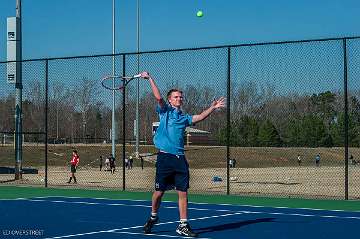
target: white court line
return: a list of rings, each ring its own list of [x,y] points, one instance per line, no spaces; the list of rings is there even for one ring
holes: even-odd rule
[[[149,200],[133,199],[120,199],[102,198],[92,197],[88,199],[102,200],[106,200],[115,201],[115,200],[122,201],[126,200],[127,201],[133,201],[146,202],[150,202]],[[66,196],[44,196],[40,197],[31,197],[37,199],[37,198],[41,199],[52,198],[61,198],[80,199],[84,199],[84,197]],[[171,202],[175,203],[177,202],[169,201],[161,201],[164,202]],[[32,198],[27,198],[30,199]]]
[[[108,203],[88,202],[82,202],[80,201],[76,202],[72,201],[54,200],[53,201],[40,199],[23,199],[27,201],[40,202],[46,202],[57,203],[76,204],[93,205],[97,205],[116,206],[137,207],[140,207],[151,208],[151,205],[135,204],[131,205],[122,203]],[[232,212],[234,211],[222,209],[215,209],[195,208],[191,208],[191,207],[187,209],[193,210],[204,211],[208,211],[227,212]],[[163,206],[163,208],[170,209],[178,209],[178,207],[176,206]]]
[[[12,201],[15,200],[13,201],[20,200],[25,200],[28,198],[13,198],[11,199],[0,199],[0,201]]]
[[[147,234],[141,233],[127,232],[112,232],[114,233],[136,235],[150,236],[154,237],[155,236],[160,237],[177,238],[194,238],[192,237],[178,236],[170,235],[154,234],[151,233]],[[210,239],[212,238],[196,237],[199,239]]]
[[[279,207],[268,206],[252,205],[240,204],[242,205],[230,204],[217,204],[215,205],[224,206],[236,207],[238,206],[254,208],[270,208],[281,209],[300,210],[320,211],[339,212],[355,212],[359,213],[360,211],[349,211],[338,209],[326,209],[308,208],[297,208],[287,207],[283,207],[277,206]],[[203,205],[213,205],[215,204],[208,203],[190,202],[188,203]]]
[[[307,208],[302,208],[282,207],[278,206],[278,207],[267,206],[253,205],[246,205],[226,204],[217,204],[209,203],[197,202],[193,202],[189,201],[189,204],[202,205],[212,205],[225,206],[236,207],[243,206],[241,207],[260,208],[271,208],[280,209],[301,210],[319,211],[340,212],[351,212],[360,213],[360,211],[349,211],[338,209],[327,209]],[[124,200],[128,201],[145,202],[150,202],[149,200],[145,200],[135,199],[137,200],[129,199],[119,199],[99,198],[92,198],[90,199],[101,200],[120,200],[118,201]],[[85,197],[77,197],[57,196],[45,196],[43,197],[32,197],[35,198],[50,198],[54,197],[67,198],[78,199],[82,199]],[[163,201],[161,202],[168,203],[175,203],[177,202],[171,201]],[[24,198],[18,198],[21,199],[26,199]]]
[[[246,214],[262,214],[275,215],[290,216],[311,217],[329,218],[344,219],[360,219],[360,217],[349,216],[349,217],[344,216],[328,215],[315,215],[311,214],[289,213],[275,212],[253,211],[248,211],[236,210],[234,211],[230,210],[214,209],[210,209],[196,208],[190,207],[187,209],[191,210],[206,211],[227,212],[238,212]],[[39,199],[25,199],[26,201],[43,202],[59,203],[74,204],[96,205],[118,206],[135,207],[140,207],[151,208],[151,206],[150,205],[146,205],[138,204],[132,205],[120,203],[110,203],[110,204],[94,202],[82,202],[80,201],[76,202],[72,202],[60,200],[54,200],[54,201]],[[173,206],[165,206],[162,208],[171,209],[177,209],[177,207]]]
[[[144,225],[140,225],[138,226],[128,227],[124,228],[107,230],[108,231],[100,231],[83,233],[66,235],[62,236],[51,237],[45,238],[43,239],[58,239],[65,238],[82,236],[95,234],[104,233],[115,233],[115,232],[127,230],[132,229],[142,228],[143,226]],[[242,214],[243,213],[238,213],[220,215],[204,217],[198,218],[190,219],[190,221],[202,220],[214,218],[231,216],[236,215]],[[155,225],[161,225],[170,224],[179,223],[179,221],[168,221],[170,222],[158,223]],[[142,234],[145,235],[147,234]]]
[[[290,213],[271,212],[254,211],[240,211],[238,212],[242,212],[245,214],[264,214],[273,215],[290,216],[308,217],[331,218],[340,219],[356,219],[360,220],[360,217],[356,217],[350,216],[346,217],[342,216],[328,215],[320,215],[308,214]]]
[[[70,204],[77,204],[94,205],[98,205],[115,206],[125,206],[142,207],[150,207],[151,209],[151,205],[132,205],[121,203],[104,203],[94,202],[74,201],[55,200],[51,200],[35,199],[25,199],[26,201],[41,202],[61,203]]]

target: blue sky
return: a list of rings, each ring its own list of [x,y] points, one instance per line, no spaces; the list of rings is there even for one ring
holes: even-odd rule
[[[360,36],[360,1],[352,0],[305,0],[291,1],[279,0],[275,1],[259,0],[244,1],[233,0],[140,0],[141,10],[140,51],[212,46],[255,42],[277,41],[352,36]],[[23,59],[101,54],[112,54],[112,0],[22,0],[23,40]],[[116,0],[116,33],[116,52],[136,52],[136,0]],[[0,60],[6,60],[6,17],[15,16],[15,6],[16,0],[0,0]],[[205,15],[201,18],[195,17],[198,10],[202,10]]]

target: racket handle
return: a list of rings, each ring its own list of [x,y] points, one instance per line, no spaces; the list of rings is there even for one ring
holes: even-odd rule
[[[137,78],[141,77],[141,74],[139,74],[135,75],[132,77]]]

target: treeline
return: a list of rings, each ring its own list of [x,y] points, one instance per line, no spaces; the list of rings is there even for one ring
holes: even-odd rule
[[[283,146],[300,147],[328,147],[344,145],[345,130],[344,119],[344,99],[342,93],[327,91],[312,95],[291,93],[279,96],[274,87],[269,86],[262,88],[250,81],[239,86],[232,86],[230,104],[230,146],[258,146],[279,147]],[[70,143],[97,143],[110,141],[111,117],[111,93],[107,94],[107,98],[102,98],[99,87],[97,82],[84,78],[78,81],[77,87],[71,87],[59,82],[52,82],[49,87],[48,110],[48,133],[50,141],[55,140]],[[24,90],[23,113],[23,132],[43,132],[45,128],[45,94],[44,87],[36,82]],[[181,87],[185,94],[184,111],[193,114],[199,113],[208,106],[214,98],[219,97],[219,90],[213,87],[188,85]],[[140,140],[145,143],[152,143],[152,123],[159,120],[154,110],[156,103],[150,91],[146,90],[141,93],[139,108],[140,116]],[[194,127],[211,132],[211,140],[215,139],[220,144],[226,144],[226,110],[213,113],[206,121],[200,123]],[[348,133],[350,146],[360,147],[360,103],[354,92],[349,96]],[[0,131],[12,132],[14,128],[14,94],[0,98]],[[127,140],[134,140],[134,126],[136,102],[135,89],[130,84],[126,92],[126,130]],[[122,136],[122,113],[121,94],[117,95],[116,109],[117,135]],[[43,141],[42,135],[26,135],[27,141]],[[167,92],[162,92],[165,97]]]
[[[234,108],[232,114],[230,132],[230,145],[233,146],[288,147],[324,147],[343,146],[345,141],[345,124],[344,99],[342,95],[328,91],[317,94],[299,96],[299,95],[276,97],[272,96],[263,102],[251,104],[251,108],[240,96],[238,103],[234,103]],[[354,96],[349,96],[348,124],[348,133],[349,145],[353,147],[360,147],[360,101]],[[219,139],[222,144],[226,144],[226,127],[222,127]]]

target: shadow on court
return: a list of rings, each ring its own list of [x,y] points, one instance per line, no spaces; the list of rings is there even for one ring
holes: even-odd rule
[[[249,220],[236,222],[210,226],[209,227],[195,228],[194,226],[193,231],[199,234],[211,232],[221,231],[230,230],[236,229],[247,225],[262,223],[272,222],[276,219],[274,218],[259,218],[261,219]],[[170,232],[173,230],[166,230],[162,231],[156,231],[156,233],[163,233]]]
[[[231,223],[224,224],[211,226],[202,228],[194,228],[194,231],[198,233],[199,234],[211,232],[221,231],[228,230],[236,229],[247,225],[261,223],[271,222],[276,219],[274,218],[259,218],[261,219],[249,220]]]

